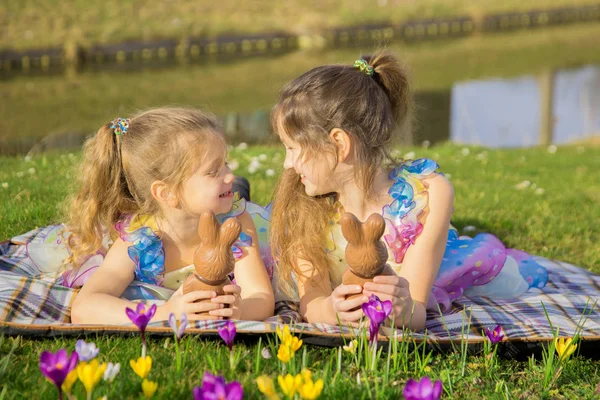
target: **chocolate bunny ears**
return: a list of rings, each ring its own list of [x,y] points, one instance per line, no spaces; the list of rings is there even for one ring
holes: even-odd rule
[[[201,241],[200,245],[194,254],[194,259],[195,273],[191,275],[184,281],[183,292],[186,293],[197,290],[212,290],[216,291],[218,295],[224,294],[223,287],[231,282],[228,276],[234,270],[235,262],[232,250],[232,246],[238,238],[241,232],[241,224],[234,218],[229,219],[221,225],[212,211],[206,211],[201,214],[198,230]]]
[[[386,262],[388,258],[388,253],[387,248],[381,240],[385,230],[385,223],[383,217],[379,214],[375,213],[369,216],[366,222],[362,224],[352,213],[343,213],[341,220],[342,233],[348,242],[345,252],[345,257],[348,268],[343,275],[342,280],[343,284],[358,284],[362,286],[365,282],[372,281],[373,277],[379,275],[395,275],[395,273]]]

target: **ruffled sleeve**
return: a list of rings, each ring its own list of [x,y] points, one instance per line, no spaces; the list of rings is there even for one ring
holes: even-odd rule
[[[427,186],[421,181],[437,171],[439,165],[433,160],[423,158],[403,163],[390,172],[389,176],[394,182],[388,192],[393,199],[389,205],[384,206],[382,212],[387,228],[384,238],[393,254],[395,263],[401,264],[406,252],[423,230],[423,224],[427,214],[428,198]]]
[[[135,274],[135,279],[147,283],[158,285],[162,284],[162,275],[164,272],[164,264],[165,256],[162,242],[159,236],[157,235],[158,227],[154,218],[146,215],[131,215],[125,217],[114,226],[123,241],[131,242],[132,244],[128,249],[128,254],[131,259],[136,265]]]

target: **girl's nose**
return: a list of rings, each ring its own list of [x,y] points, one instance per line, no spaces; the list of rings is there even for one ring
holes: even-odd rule
[[[235,178],[235,176],[232,172],[231,169],[227,166],[225,166],[225,171],[224,181],[226,184],[230,184],[234,182]]]

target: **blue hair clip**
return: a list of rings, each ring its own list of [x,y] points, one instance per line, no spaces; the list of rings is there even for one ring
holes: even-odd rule
[[[130,119],[121,118],[117,118],[111,122],[111,124],[110,128],[113,129],[114,134],[118,136],[123,136],[121,135],[126,134],[128,129],[130,125]]]

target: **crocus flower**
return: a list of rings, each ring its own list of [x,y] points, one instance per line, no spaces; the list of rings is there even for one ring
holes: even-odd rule
[[[148,324],[154,315],[157,307],[155,303],[146,310],[145,306],[142,302],[138,303],[135,311],[127,307],[126,309],[126,313],[129,318],[139,329],[141,333],[142,337],[142,357],[145,357],[146,353],[146,349],[145,330]]]
[[[369,328],[370,340],[372,343],[377,337],[381,324],[385,321],[392,311],[392,303],[388,300],[382,302],[376,295],[372,294],[370,297],[368,302],[362,304],[362,309],[365,315],[369,318],[370,324]]]
[[[127,307],[126,309],[126,313],[130,320],[139,328],[141,332],[144,332],[149,322],[155,314],[157,306],[154,304],[146,310],[145,306],[142,302],[138,303],[135,311]]]
[[[193,392],[194,400],[210,400],[214,399],[237,400],[241,400],[243,397],[243,389],[240,383],[235,380],[227,384],[222,376],[215,376],[206,371],[203,377],[202,387],[194,387]]]
[[[59,397],[62,397],[62,385],[68,375],[75,367],[78,361],[78,354],[74,351],[69,358],[66,349],[60,349],[55,353],[47,351],[42,352],[40,356],[40,369],[44,376],[55,385],[59,391]]]
[[[150,399],[153,396],[157,389],[158,385],[158,383],[144,379],[142,383],[142,388],[143,394],[146,399]]]
[[[358,341],[355,339],[354,339],[347,344],[349,345],[344,345],[342,346],[344,351],[354,354],[356,352],[358,345]]]
[[[276,392],[273,381],[269,376],[265,375],[260,375],[256,380],[257,385],[260,392],[264,394],[269,400],[279,400],[279,396]]]
[[[271,359],[271,354],[268,348],[267,347],[263,347],[261,350],[261,354],[262,358],[267,359]]]
[[[94,359],[88,363],[83,362],[77,365],[77,372],[79,379],[83,384],[89,397],[95,387],[103,377],[106,367],[106,362],[100,365],[97,359]]]
[[[437,400],[440,398],[442,391],[442,384],[441,380],[437,380],[433,385],[429,377],[423,377],[420,381],[416,381],[412,379],[409,379],[403,391],[403,395],[406,400]]]
[[[295,377],[288,373],[285,377],[281,375],[278,376],[278,382],[280,387],[285,395],[289,398],[293,398],[295,394],[298,390],[302,384],[302,375],[298,373]]]
[[[294,353],[291,348],[287,343],[282,343],[278,349],[277,358],[284,363],[285,363],[289,362],[292,357],[294,357]]]
[[[556,351],[561,359],[565,360],[569,358],[573,354],[577,347],[577,345],[572,343],[573,339],[569,338],[565,340],[565,338],[555,338],[554,342]]]
[[[113,364],[112,362],[109,362],[105,370],[103,378],[106,382],[111,383],[112,383],[120,371],[120,363]]]
[[[68,394],[70,394],[72,389],[73,384],[77,381],[78,377],[77,371],[78,370],[74,369],[69,372],[61,387],[64,392]]]
[[[311,400],[315,399],[321,394],[323,387],[323,382],[320,378],[316,381],[313,382],[310,370],[303,369],[301,373],[302,379],[302,385],[298,388],[298,392],[302,399]]]
[[[76,343],[75,349],[79,357],[79,360],[85,362],[91,361],[93,359],[99,354],[99,350],[94,343],[87,343],[83,340],[78,340]]]
[[[143,379],[147,378],[147,377],[150,372],[152,365],[152,360],[150,356],[140,357],[135,361],[130,359],[130,366],[133,370],[139,377]]]
[[[232,349],[233,343],[236,333],[236,327],[234,322],[230,320],[228,320],[225,324],[225,325],[219,328],[218,332],[220,336],[224,341],[231,351]]]
[[[181,314],[181,319],[177,320],[174,313],[170,313],[168,322],[175,335],[178,342],[180,341],[184,333],[184,332],[188,325],[188,320],[186,314],[184,313]]]
[[[292,335],[290,331],[289,325],[284,325],[283,329],[278,326],[276,328],[276,333],[281,342],[284,342],[290,339]]]
[[[501,341],[505,337],[502,333],[502,327],[499,325],[497,325],[492,332],[490,329],[486,327],[485,329],[485,333],[492,345],[497,343]]]

